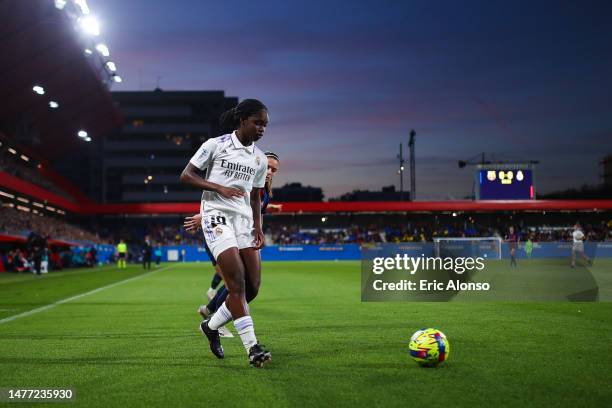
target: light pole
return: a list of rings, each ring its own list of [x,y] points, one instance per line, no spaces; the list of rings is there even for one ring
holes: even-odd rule
[[[411,130],[410,135],[409,143],[410,153],[410,161],[411,183],[411,189],[410,191],[411,201],[414,201],[416,198],[415,174],[415,138],[416,134],[415,130]]]
[[[403,156],[403,148],[402,143],[400,143],[399,148],[399,154],[397,157],[399,160],[399,168],[398,173],[400,176],[400,200],[404,201],[403,200],[404,195],[403,182],[403,178],[404,164],[405,162]]]

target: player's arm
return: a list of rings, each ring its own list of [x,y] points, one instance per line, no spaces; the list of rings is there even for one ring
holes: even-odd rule
[[[265,238],[262,229],[261,201],[261,188],[253,187],[250,196],[250,204],[253,215],[254,227],[254,241],[255,249],[261,249],[265,244]]]
[[[216,183],[210,182],[201,177],[197,172],[198,169],[202,170],[208,167],[210,163],[214,161],[215,156],[217,149],[217,142],[213,139],[209,139],[201,145],[198,150],[190,160],[180,176],[180,183],[188,184],[203,190],[216,192],[226,198],[240,197],[244,196],[244,192],[238,189],[223,186]]]
[[[213,182],[210,182],[201,177],[197,172],[198,167],[189,162],[181,174],[180,179],[181,183],[188,184],[203,190],[212,191],[217,193],[226,198],[241,197],[245,195],[243,191],[239,189],[231,187],[226,187]]]

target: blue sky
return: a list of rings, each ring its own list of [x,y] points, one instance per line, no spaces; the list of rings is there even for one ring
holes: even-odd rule
[[[381,185],[399,184],[396,155],[400,141],[406,143],[410,129],[417,130],[417,199],[461,198],[471,193],[472,170],[457,168],[456,162],[484,151],[501,160],[540,160],[536,179],[541,192],[599,182],[599,159],[612,151],[612,37],[609,27],[612,16],[612,3],[603,1],[566,2],[438,1],[199,1],[89,0],[90,9],[100,18],[103,36],[124,80],[114,90],[153,90],[159,77],[162,90],[225,90],[228,96],[257,97],[269,106],[271,123],[260,147],[278,152],[282,160],[277,185],[292,181],[323,187],[327,198],[355,189],[380,189]]]

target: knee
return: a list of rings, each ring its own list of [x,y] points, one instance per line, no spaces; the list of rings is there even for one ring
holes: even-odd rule
[[[249,302],[256,298],[257,295],[259,290],[259,286],[255,287],[249,286],[246,291],[246,298],[247,302]]]
[[[225,281],[225,284],[229,294],[235,293],[244,294],[246,289],[245,288],[245,282],[243,277],[242,279],[239,277],[235,277]]]

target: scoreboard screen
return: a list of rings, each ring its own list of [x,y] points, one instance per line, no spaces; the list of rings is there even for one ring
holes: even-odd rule
[[[479,199],[486,200],[529,200],[534,198],[533,174],[531,169],[479,169],[477,176],[477,183],[479,183]]]

